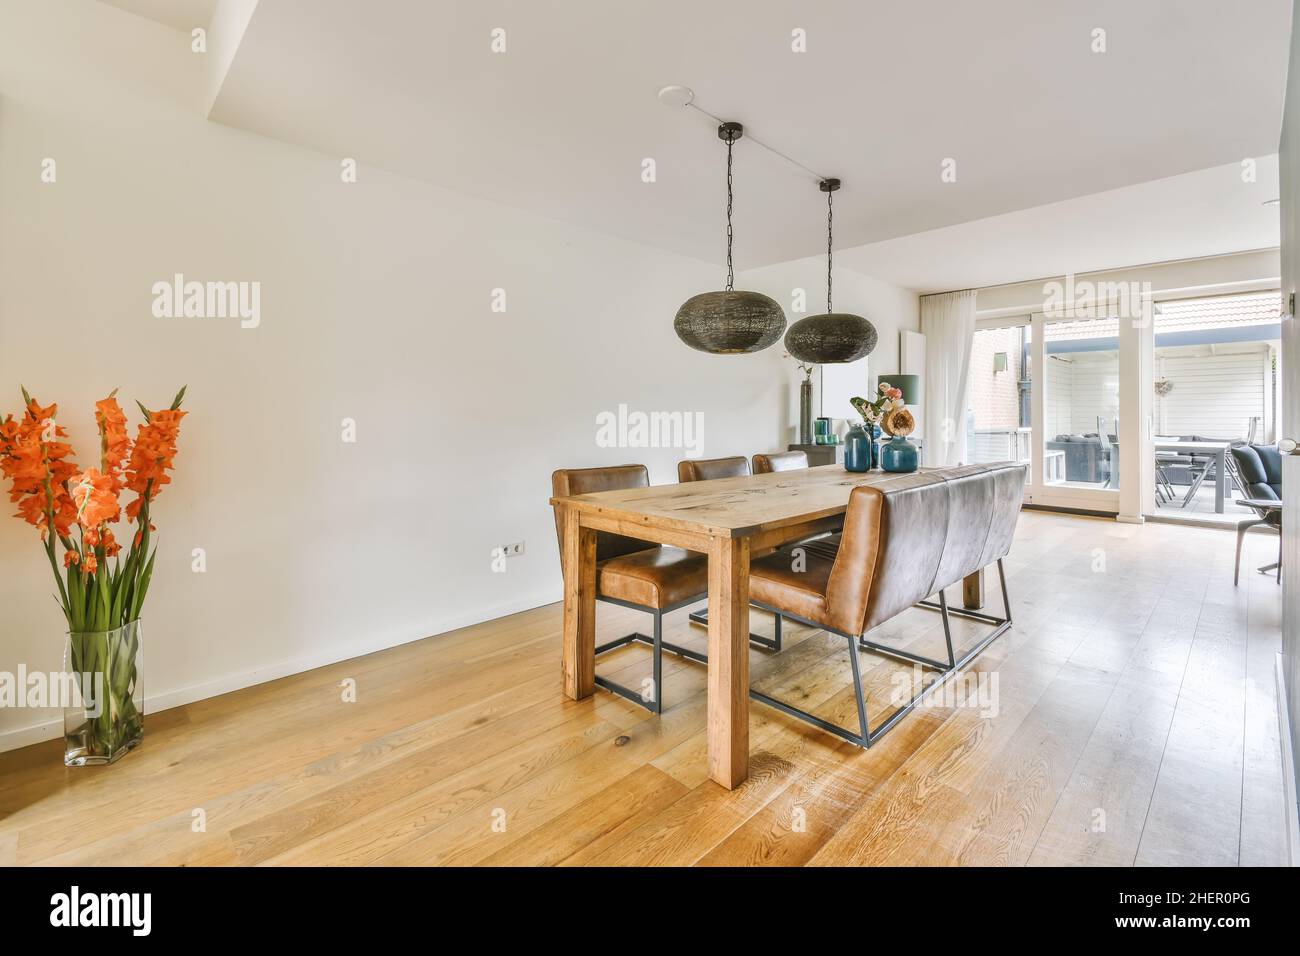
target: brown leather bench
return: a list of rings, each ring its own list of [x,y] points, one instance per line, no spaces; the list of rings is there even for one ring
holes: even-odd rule
[[[866,748],[890,729],[927,694],[958,671],[1012,624],[1002,560],[1010,549],[1023,496],[1027,465],[1007,463],[914,473],[884,489],[861,485],[852,491],[838,548],[828,551],[806,547],[798,562],[790,546],[753,562],[749,581],[751,601],[756,605],[848,639],[859,721],[856,733],[752,689],[750,696]],[[940,671],[941,675],[872,730],[868,723],[856,646]],[[864,640],[864,633],[914,605],[941,611],[948,659],[941,661]],[[1005,617],[948,608],[943,590],[991,564],[998,564]],[[994,625],[996,629],[958,659],[952,645],[949,614],[957,614]],[[937,592],[938,604],[927,600]]]

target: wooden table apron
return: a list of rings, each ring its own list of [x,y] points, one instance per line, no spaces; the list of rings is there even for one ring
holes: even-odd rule
[[[866,484],[884,488],[913,481],[912,476],[872,472],[855,475],[834,464],[805,470],[554,498],[550,502],[560,508],[564,527],[564,636],[563,665],[566,696],[575,699],[589,697],[595,689],[596,532],[605,531],[690,550],[708,555],[708,754],[710,778],[730,790],[745,781],[748,769],[749,601],[750,554],[834,528],[845,511],[853,487]]]

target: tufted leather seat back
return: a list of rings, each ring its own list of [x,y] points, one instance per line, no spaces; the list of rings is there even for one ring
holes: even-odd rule
[[[1026,464],[969,465],[940,475],[924,472],[900,476],[885,487],[861,486],[853,490],[845,517],[843,538],[826,587],[827,614],[836,630],[859,634],[891,618],[912,605],[1008,554],[1023,496]]]
[[[679,482],[690,482],[751,475],[749,463],[744,456],[731,457],[703,460],[683,460],[678,463]]]
[[[578,495],[623,489],[649,487],[648,470],[645,465],[623,465],[577,469],[564,469],[553,472],[552,479],[553,495],[557,497]],[[597,561],[657,547],[654,543],[606,532],[597,532]],[[563,555],[563,528],[560,508],[555,508],[555,519],[558,544]]]

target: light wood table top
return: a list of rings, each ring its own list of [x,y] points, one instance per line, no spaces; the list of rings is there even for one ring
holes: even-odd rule
[[[709,536],[744,537],[845,513],[853,487],[872,486],[884,489],[908,487],[936,475],[959,476],[968,468],[922,468],[913,473],[847,472],[842,465],[832,464],[801,470],[603,492],[550,499],[552,504],[570,506],[591,516]]]

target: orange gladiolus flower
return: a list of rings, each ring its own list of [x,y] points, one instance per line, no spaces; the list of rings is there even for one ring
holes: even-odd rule
[[[68,550],[64,552],[63,561],[64,568],[66,568],[73,564],[79,564],[80,560],[80,554],[74,550]]]
[[[125,486],[121,473],[131,449],[131,443],[127,433],[127,420],[115,397],[111,395],[97,402],[95,415],[101,438],[101,471],[113,479],[115,491],[119,491]]]
[[[126,487],[137,493],[138,497],[127,506],[128,519],[133,520],[138,517],[145,502],[156,498],[162,487],[172,481],[166,472],[173,467],[180,420],[187,412],[179,410],[165,409],[151,413],[150,422],[140,426],[126,469]]]
[[[95,535],[95,544],[98,540],[98,530],[102,524],[119,520],[121,513],[114,478],[92,468],[74,477],[71,486],[71,493],[76,506],[77,521],[82,528]]]
[[[8,416],[0,429],[0,473],[11,481],[10,501],[18,504],[17,515],[40,529],[43,539],[48,535],[51,515],[57,535],[67,536],[76,518],[76,508],[65,484],[79,469],[70,459],[72,447],[59,439],[66,437],[66,431],[56,424],[57,405],[43,407],[31,400],[20,423]]]
[[[93,551],[88,551],[84,557],[82,564],[83,570],[86,574],[94,574],[97,569],[97,557]]]

